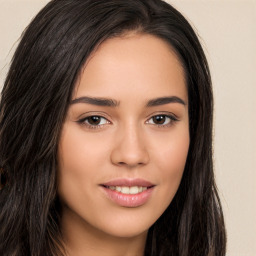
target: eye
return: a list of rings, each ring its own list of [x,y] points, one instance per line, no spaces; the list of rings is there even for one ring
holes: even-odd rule
[[[79,123],[83,125],[85,125],[89,128],[101,128],[99,127],[106,125],[104,124],[109,124],[110,122],[105,118],[104,117],[95,115],[96,116],[92,116],[86,117],[82,119],[78,120],[78,124]]]
[[[147,122],[149,124],[151,124],[159,126],[163,126],[163,127],[167,126],[172,125],[173,121],[174,122],[179,120],[175,117],[170,115],[166,115],[160,114],[162,115],[156,115],[150,118]]]

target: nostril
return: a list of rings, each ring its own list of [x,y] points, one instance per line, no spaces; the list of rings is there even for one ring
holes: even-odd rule
[[[149,156],[146,147],[144,147],[132,146],[131,144],[123,143],[118,143],[113,149],[111,152],[110,159],[111,157],[111,162],[115,165],[122,166],[126,166],[130,168],[136,167],[137,166],[141,166],[147,164],[149,161]]]

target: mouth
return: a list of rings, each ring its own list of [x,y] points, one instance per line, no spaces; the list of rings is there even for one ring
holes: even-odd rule
[[[104,194],[106,195],[108,199],[109,199],[116,204],[120,206],[127,207],[136,207],[144,205],[150,198],[155,186],[157,186],[147,181],[140,179],[117,179],[100,185],[103,189]]]
[[[129,194],[132,195],[138,194],[143,192],[149,189],[154,187],[154,185],[148,187],[140,186],[130,186],[132,187],[126,186],[111,186],[101,185],[107,189],[109,189],[113,191],[120,192],[118,193],[129,195]]]

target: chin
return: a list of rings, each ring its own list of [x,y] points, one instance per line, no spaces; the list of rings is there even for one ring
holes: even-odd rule
[[[143,215],[137,213],[137,217],[135,213],[128,213],[128,214],[116,216],[116,215],[111,218],[105,219],[101,219],[101,223],[97,223],[97,228],[111,236],[116,237],[126,238],[130,238],[142,235],[143,234],[147,234],[148,231],[150,227],[154,224],[157,219],[155,216],[150,216],[149,212],[145,218],[145,214],[141,214]],[[128,212],[133,210],[135,209],[128,209]]]

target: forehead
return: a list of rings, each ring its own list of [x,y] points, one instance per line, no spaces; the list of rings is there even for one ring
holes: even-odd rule
[[[124,36],[109,39],[104,42],[91,54],[82,70],[80,77],[76,85],[74,93],[74,97],[79,97],[88,95],[93,96],[116,98],[121,101],[130,96],[143,100],[143,98],[152,98],[166,96],[172,96],[177,94],[185,100],[187,100],[187,93],[183,68],[179,59],[168,43],[161,39],[151,35],[143,34],[129,34]]]

